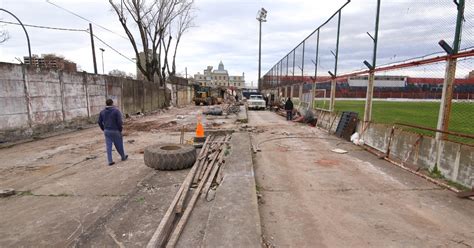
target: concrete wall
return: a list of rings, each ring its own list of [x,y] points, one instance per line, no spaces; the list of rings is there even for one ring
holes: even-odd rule
[[[107,98],[114,98],[115,105],[119,107],[124,114],[133,114],[139,112],[148,112],[164,107],[164,90],[154,83],[101,75],[96,75],[84,73],[70,73],[49,69],[41,69],[23,65],[0,63],[0,142],[4,142],[27,138],[43,133],[62,129],[66,127],[82,125],[95,122],[99,113],[103,108]]]
[[[389,158],[412,168],[419,168],[432,170],[436,165],[443,176],[447,179],[458,183],[470,188],[474,186],[474,147],[449,141],[440,141],[438,144],[433,137],[425,136],[395,128],[392,135],[392,125],[371,123],[365,131],[361,130],[362,126],[362,121],[358,126],[358,131],[367,146],[371,147],[383,153],[390,149]],[[327,130],[331,127],[331,133],[335,132],[341,115],[325,111],[315,110],[315,115],[318,119],[317,127]]]
[[[177,101],[176,105],[179,106],[184,106],[192,103],[193,93],[194,92],[192,87],[186,87],[179,86],[177,89],[176,93],[177,95]]]
[[[384,153],[390,148],[389,158],[404,164],[410,167],[432,170],[436,165],[444,177],[450,180],[461,184],[467,187],[474,187],[474,147],[449,141],[441,141],[437,143],[434,137],[425,136],[395,128],[392,136],[391,134],[392,126],[383,124],[370,124],[368,128],[363,133],[362,137],[367,145]],[[359,127],[363,126],[360,122]]]

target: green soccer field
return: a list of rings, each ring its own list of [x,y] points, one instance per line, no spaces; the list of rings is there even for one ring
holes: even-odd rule
[[[440,103],[438,102],[410,102],[402,101],[398,102],[394,101],[379,101],[375,100],[373,103],[373,110],[372,114],[373,118],[373,122],[390,124],[395,123],[403,123],[423,126],[425,127],[436,128]],[[467,134],[474,134],[474,127],[473,123],[474,117],[474,102],[462,102],[458,103],[453,103],[449,129],[452,131]],[[357,112],[360,119],[363,119],[365,103],[363,100],[336,100],[335,106],[335,110],[339,112],[348,111]],[[329,101],[319,100],[315,102],[315,107],[328,109]]]

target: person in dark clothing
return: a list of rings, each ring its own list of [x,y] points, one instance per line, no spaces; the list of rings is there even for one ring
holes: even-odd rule
[[[112,144],[114,144],[117,151],[120,154],[122,162],[128,159],[128,155],[125,154],[122,135],[122,123],[122,114],[117,108],[113,106],[113,99],[106,99],[106,108],[100,112],[98,123],[105,136],[107,155],[108,162],[109,166],[115,164],[112,157]]]
[[[285,103],[285,109],[287,113],[287,120],[292,120],[293,118],[293,104],[290,97],[289,97]]]

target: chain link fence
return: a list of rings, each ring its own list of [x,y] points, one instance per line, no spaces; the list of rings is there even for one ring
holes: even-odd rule
[[[360,119],[376,123],[394,124],[399,123],[422,127],[409,129],[424,135],[436,136],[436,129],[460,134],[468,137],[446,134],[448,139],[463,143],[474,144],[472,122],[474,115],[474,22],[474,0],[459,1],[445,0],[424,0],[416,1],[401,0],[395,1],[368,1],[363,4],[348,1],[325,22],[301,42],[264,75],[260,88],[282,98],[310,99],[313,107],[321,111],[336,112],[346,111],[357,112]],[[443,88],[445,83],[449,81],[449,70],[454,68],[447,62],[457,60],[451,100],[448,88]],[[374,74],[373,100],[368,100],[368,83]],[[464,2],[464,16],[459,19],[457,14],[462,12],[462,2]],[[459,42],[459,50],[450,53],[449,49],[455,49]],[[440,41],[444,41],[448,48],[439,45]],[[461,26],[458,36],[456,29]],[[443,91],[447,96],[443,100]],[[450,109],[443,101],[450,104]],[[379,6],[379,17],[376,19]]]

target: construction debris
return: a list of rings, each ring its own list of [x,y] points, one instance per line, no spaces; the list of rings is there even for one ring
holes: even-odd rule
[[[219,116],[223,115],[223,109],[219,106],[213,106],[209,107],[206,111],[203,111],[203,114],[206,115],[214,115]]]
[[[221,136],[214,136],[210,135],[206,139],[194,165],[186,177],[172,202],[148,244],[147,247],[175,247],[195,205],[200,196],[204,199],[210,201],[215,198],[215,191],[219,184],[223,181],[222,172],[223,166],[225,163],[225,157],[228,153],[231,135]],[[193,185],[197,185],[196,189],[191,189]]]
[[[334,149],[330,151],[340,154],[344,154],[348,152],[348,151],[342,149],[336,148],[338,149]]]
[[[6,189],[0,189],[0,197],[6,197],[11,196],[15,194],[15,190],[10,188]]]

